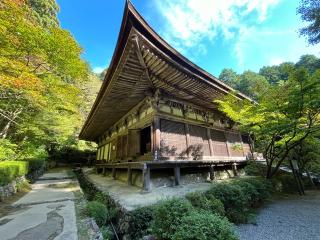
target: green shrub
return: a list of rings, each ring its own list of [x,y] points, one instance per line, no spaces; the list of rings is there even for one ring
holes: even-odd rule
[[[193,213],[182,218],[180,224],[177,229],[172,238],[172,239],[177,240],[234,240],[238,239],[234,231],[233,227],[226,218],[221,218],[219,215],[202,212],[193,212]]]
[[[211,212],[211,213],[215,213],[221,216],[225,216],[225,212],[223,204],[220,200],[211,195],[210,194],[210,199],[207,198],[203,192],[193,192],[187,194],[186,197],[195,208]]]
[[[28,162],[22,161],[2,161],[4,162],[0,162],[0,186],[5,185],[9,183],[17,177],[20,176],[27,174],[28,170]]]
[[[183,217],[190,214],[193,208],[190,202],[185,199],[179,198],[171,198],[173,199],[166,200],[159,203],[155,206],[154,213],[154,220],[152,226],[152,231],[158,238],[163,239],[172,239],[173,235],[176,231],[181,223]]]
[[[255,189],[258,194],[255,199],[255,200],[260,201],[262,201],[270,197],[272,192],[273,192],[273,188],[272,184],[269,180],[262,178],[247,178],[240,181],[245,182],[246,182],[254,186]]]
[[[290,193],[297,192],[298,187],[296,181],[293,176],[292,174],[284,173],[278,173],[277,175],[273,177],[272,182],[273,185],[276,191],[281,192],[285,192]]]
[[[249,161],[247,165],[245,166],[244,170],[246,174],[246,175],[253,176],[266,176],[266,166],[262,164],[258,163],[254,161]]]
[[[130,222],[129,231],[131,238],[131,239],[136,240],[140,239],[144,236],[150,234],[151,234],[151,226],[153,219],[154,209],[153,205],[149,207],[144,207],[138,208],[131,212],[131,218]]]
[[[110,219],[109,213],[106,206],[103,204],[99,202],[95,201],[90,201],[92,202],[88,202],[86,208],[87,215],[95,219],[96,223],[100,226],[103,226],[106,222],[106,221]]]
[[[109,240],[113,238],[113,233],[111,229],[109,228],[111,227],[104,226],[103,225],[100,229],[101,232],[104,240]]]
[[[9,142],[11,141],[7,139],[0,139],[0,161],[4,161],[14,159],[16,156],[17,149],[17,145],[13,143]]]
[[[42,168],[42,166],[43,168],[45,164],[45,160],[43,159],[29,159],[27,160],[29,164],[29,172],[33,172],[38,170]]]
[[[259,193],[255,187],[255,186],[251,184],[248,182],[242,180],[242,179],[240,180],[233,183],[233,184],[240,187],[242,191],[245,198],[245,200],[244,204],[249,207],[254,205],[258,202],[260,201],[260,197]]]
[[[247,198],[244,194],[240,186],[234,185],[235,184],[220,183],[222,184],[217,184],[215,185],[208,191],[206,193],[207,198],[211,198],[214,197],[218,199],[223,203],[226,213],[226,215],[230,221],[237,223],[244,222],[246,221],[246,213],[248,212],[247,205]]]

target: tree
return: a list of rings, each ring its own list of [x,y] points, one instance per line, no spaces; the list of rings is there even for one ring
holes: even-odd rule
[[[300,68],[291,73],[288,81],[282,83],[278,86],[270,86],[265,94],[261,95],[259,100],[259,104],[253,104],[245,100],[241,101],[232,96],[228,96],[225,100],[221,100],[217,101],[221,110],[227,114],[233,120],[239,123],[241,129],[245,132],[252,134],[255,139],[255,147],[258,152],[262,152],[267,164],[267,178],[272,178],[278,170],[281,165],[295,148],[309,137],[320,132],[320,127],[320,69],[310,75],[306,69]]]
[[[289,74],[293,71],[295,67],[293,63],[288,62],[284,62],[279,65],[269,66],[265,66],[260,69],[259,74],[265,77],[269,83],[270,84],[272,85],[279,84],[280,81],[287,81],[289,77]]]
[[[224,82],[230,86],[234,88],[238,88],[237,87],[239,81],[239,77],[236,72],[231,69],[226,68],[222,70],[219,76],[219,79]]]
[[[313,55],[307,55],[302,55],[299,60],[296,64],[296,68],[303,67],[309,71],[310,73],[314,73],[317,69],[320,69],[320,59]]]
[[[59,24],[57,16],[59,11],[59,7],[56,2],[55,0],[28,0],[27,2],[30,7],[31,7],[33,11],[32,12],[34,17],[40,25],[45,28],[59,27]]]
[[[300,0],[300,5],[297,10],[297,13],[301,15],[301,19],[304,21],[309,23],[309,25],[305,27],[300,30],[300,35],[308,37],[307,38],[309,43],[313,45],[314,45],[320,42],[320,2],[317,0]]]
[[[258,74],[252,71],[245,71],[244,73],[240,75],[240,80],[236,88],[236,89],[252,98],[257,100],[262,95],[263,95],[266,90],[269,86],[268,82],[265,77]]]
[[[8,140],[17,145],[19,151],[31,146],[35,150],[44,148],[50,154],[63,145],[77,144],[76,137],[85,116],[81,111],[87,94],[82,91],[82,87],[88,84],[92,79],[88,77],[88,68],[86,64],[81,58],[82,49],[68,31],[61,29],[57,24],[42,24],[34,13],[36,8],[42,19],[50,19],[55,22],[56,15],[52,12],[45,10],[44,6],[51,6],[55,9],[55,1],[28,1],[30,2],[5,0],[0,3],[0,85],[1,90],[0,99],[0,138]],[[39,13],[47,14],[45,17]]]

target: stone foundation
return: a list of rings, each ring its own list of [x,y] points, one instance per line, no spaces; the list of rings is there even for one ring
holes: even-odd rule
[[[26,178],[23,175],[22,177],[18,177],[10,183],[6,185],[2,186],[0,186],[0,201],[4,201],[7,198],[13,195],[19,191],[19,185],[27,182]]]
[[[162,187],[171,187],[175,186],[174,169],[155,169],[151,171],[151,189]],[[205,168],[201,169],[183,168],[181,171],[181,177],[180,184],[184,184],[205,182],[210,181],[210,175],[209,170]],[[222,168],[216,168],[214,172],[214,180],[221,180],[236,176],[232,168],[220,167]],[[142,170],[132,170],[132,185],[142,187],[143,185]],[[123,169],[117,169],[116,172],[115,179],[124,183],[127,183],[128,179],[127,174],[127,170]],[[243,167],[237,168],[237,175],[244,175]],[[111,178],[112,176],[112,170],[107,170],[104,175]]]

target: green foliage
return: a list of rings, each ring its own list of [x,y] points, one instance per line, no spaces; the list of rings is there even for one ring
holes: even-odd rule
[[[29,172],[33,172],[42,168],[45,166],[45,160],[43,159],[27,159],[29,160],[25,160],[27,161],[29,166],[28,171]]]
[[[154,211],[154,220],[152,226],[152,232],[158,237],[162,239],[173,239],[173,236],[176,231],[181,223],[183,217],[189,215],[193,208],[191,204],[186,199],[178,198],[173,198],[168,200],[163,201],[156,205]]]
[[[28,5],[33,9],[32,13],[35,18],[39,24],[46,28],[57,27],[59,26],[59,24],[57,16],[59,10],[59,6],[57,4],[55,0],[28,0]]]
[[[220,74],[219,77],[220,80],[224,82],[230,86],[234,88],[237,88],[238,85],[240,80],[239,77],[236,72],[231,69],[223,69]]]
[[[266,166],[262,164],[258,163],[255,161],[249,161],[245,167],[244,166],[244,170],[246,174],[246,175],[251,176],[265,176],[266,174]]]
[[[111,240],[113,236],[113,233],[111,229],[109,228],[111,227],[102,226],[100,229],[101,232],[104,240]]]
[[[17,151],[17,145],[13,143],[12,143],[7,139],[0,139],[0,161],[10,160],[14,159],[16,151]]]
[[[248,208],[257,206],[263,202],[263,201],[271,196],[272,188],[272,186],[270,182],[262,178],[249,178],[245,179],[242,179],[234,182],[233,184],[234,184],[240,187],[243,193],[243,194],[246,198],[246,204]]]
[[[226,183],[220,183],[222,184],[217,184],[213,186],[210,190],[206,192],[206,196],[209,198],[213,197],[219,199],[223,204],[225,209],[226,215],[230,221],[237,223],[240,222],[245,222],[246,220],[246,212],[248,211],[247,204],[248,200],[248,196],[246,196],[240,186],[235,185]]]
[[[238,239],[234,231],[233,226],[229,223],[227,219],[222,218],[218,215],[213,214],[204,212],[193,212],[189,215],[187,215],[182,218],[178,227],[172,238],[172,239],[177,240],[234,240]]]
[[[0,5],[0,86],[1,90],[0,105],[0,139],[10,139],[11,146],[7,141],[6,151],[0,151],[0,159],[4,159],[2,155],[8,155],[14,159],[55,157],[56,152],[63,146],[79,147],[76,136],[88,111],[88,106],[91,105],[100,86],[100,80],[89,72],[87,65],[81,58],[82,49],[74,39],[70,32],[60,28],[57,18],[58,6],[55,0],[37,0],[19,1],[3,0]]]
[[[0,162],[0,186],[5,185],[9,183],[17,177],[22,176],[28,173],[28,162],[22,161],[4,161]]]
[[[152,206],[148,207],[144,207],[138,208],[131,212],[131,216],[129,230],[130,236],[132,240],[138,240],[142,238],[142,237],[152,233],[151,228],[153,217],[154,208],[155,207]]]
[[[300,30],[300,34],[307,37],[309,43],[314,45],[320,42],[320,4],[318,0],[300,0],[300,4],[297,10],[298,14],[300,14],[302,20],[309,23],[309,25],[305,27]]]
[[[212,213],[222,216],[226,215],[225,214],[225,212],[223,204],[220,200],[211,195],[207,196],[211,198],[208,199],[203,192],[193,192],[187,194],[186,197],[191,203],[195,209],[200,210],[204,210],[208,212]]]
[[[109,219],[110,221],[110,216],[107,208],[104,204],[96,201],[91,201],[87,203],[86,209],[87,215],[95,219],[96,223],[100,226],[103,226]]]
[[[320,69],[312,73],[304,68],[299,68],[290,73],[289,80],[280,84],[266,88],[264,93],[260,95],[259,104],[253,104],[247,101],[240,101],[231,96],[226,97],[223,101],[217,101],[220,106],[220,110],[227,114],[233,121],[238,122],[242,131],[253,134],[255,138],[255,151],[263,153],[267,163],[267,170],[266,174],[268,178],[273,177],[292,150],[308,137],[320,132],[320,123],[319,119],[320,109]]]

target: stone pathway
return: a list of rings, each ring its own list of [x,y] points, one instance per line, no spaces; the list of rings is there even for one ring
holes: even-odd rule
[[[7,240],[74,240],[78,239],[77,236],[76,217],[75,213],[74,196],[73,191],[79,189],[77,182],[70,177],[67,169],[58,169],[45,174],[36,182],[32,186],[32,190],[13,204],[8,214],[0,219],[0,239]]]
[[[257,222],[255,225],[251,224],[246,224],[236,227],[241,240],[316,240],[320,240],[320,191],[308,191],[306,196],[292,195],[275,200],[261,210],[257,217]]]

